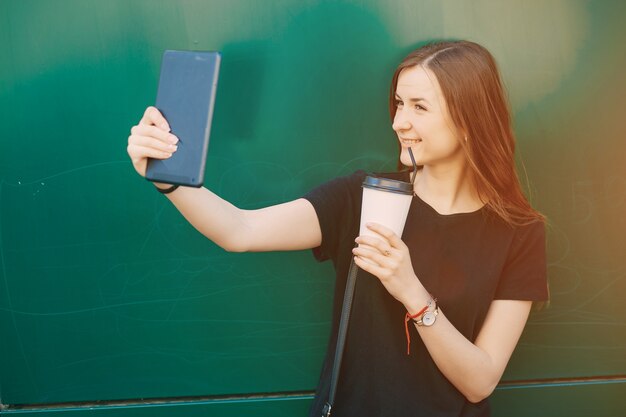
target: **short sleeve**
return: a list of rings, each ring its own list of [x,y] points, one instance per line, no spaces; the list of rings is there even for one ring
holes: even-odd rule
[[[350,175],[336,178],[315,188],[303,196],[313,205],[317,215],[322,235],[322,241],[321,246],[313,249],[314,256],[320,261],[331,259],[336,260],[341,241],[354,229],[354,225],[358,220],[354,213],[360,213],[361,195],[361,184],[366,175],[365,171],[357,171]]]
[[[515,231],[507,258],[494,298],[499,299],[541,301],[546,301],[548,297],[545,234],[545,226],[541,220],[527,225],[518,227]]]

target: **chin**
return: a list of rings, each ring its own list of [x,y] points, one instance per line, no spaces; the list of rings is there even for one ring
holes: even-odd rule
[[[410,157],[408,150],[409,149],[403,148],[401,153],[400,156],[400,162],[405,166],[411,168],[413,168],[413,164]],[[415,154],[415,152],[414,151],[414,156],[416,160],[417,166],[421,165],[419,160]]]

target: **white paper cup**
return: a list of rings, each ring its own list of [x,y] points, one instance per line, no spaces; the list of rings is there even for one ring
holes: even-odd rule
[[[363,188],[362,204],[360,226],[360,235],[379,236],[365,226],[368,223],[378,223],[392,230],[398,237],[402,236],[403,231],[413,195],[413,185],[408,182],[367,176],[362,184]]]

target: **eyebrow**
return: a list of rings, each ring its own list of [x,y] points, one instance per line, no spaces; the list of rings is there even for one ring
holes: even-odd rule
[[[416,102],[423,101],[427,103],[430,103],[426,99],[419,97],[416,98],[410,98],[406,100],[409,102]],[[402,99],[398,94],[395,94],[395,98],[399,100],[403,100]]]

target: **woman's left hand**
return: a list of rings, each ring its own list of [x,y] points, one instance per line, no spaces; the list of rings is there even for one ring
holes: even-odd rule
[[[356,242],[360,246],[353,249],[355,265],[377,277],[393,297],[404,304],[423,291],[423,287],[416,276],[412,265],[408,248],[404,242],[392,231],[387,227],[374,223],[368,223],[366,227],[380,236],[379,238],[366,235],[362,235],[356,238]]]

